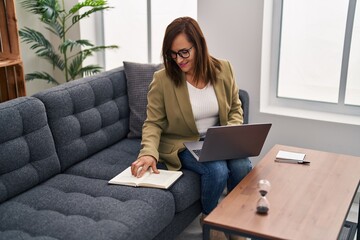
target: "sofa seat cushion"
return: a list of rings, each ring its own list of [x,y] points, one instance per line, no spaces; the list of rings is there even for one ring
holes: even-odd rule
[[[170,189],[170,190],[173,195],[175,200],[176,212],[180,212],[186,209],[200,199],[200,176],[196,173],[193,172],[189,170],[183,169],[183,175]]]
[[[28,234],[33,237],[40,236],[45,236],[56,239],[127,239],[153,239],[173,219],[175,210],[174,200],[170,192],[157,189],[138,188],[110,185],[106,181],[65,174],[60,174],[38,186],[0,205],[0,239],[5,236],[20,232],[24,236]]]
[[[140,150],[140,139],[124,139],[119,142],[95,154],[83,161],[73,166],[66,171],[66,173],[71,174],[92,178],[107,180],[109,180],[131,165],[132,162],[136,160],[137,157]]]
[[[132,162],[136,160],[140,149],[141,139],[124,139],[119,142],[102,151],[95,154],[89,158],[75,165],[67,170],[66,173],[92,178],[107,180],[109,180],[131,165]],[[169,190],[173,195],[175,200],[176,212],[180,212],[189,207],[200,198],[200,178],[198,174],[187,170],[182,170],[184,174]]]

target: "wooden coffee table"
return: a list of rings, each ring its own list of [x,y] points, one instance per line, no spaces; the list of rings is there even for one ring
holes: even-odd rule
[[[211,213],[205,218],[203,227],[204,239],[209,239],[210,229],[216,229],[227,233],[262,239],[322,239],[338,239],[339,235],[359,186],[360,178],[360,157],[351,156],[280,145],[275,145],[232,192],[227,195]],[[270,204],[269,214],[261,215],[256,213],[256,204],[260,196],[257,182],[262,179],[268,179],[271,184],[271,189],[266,196]],[[274,162],[275,156],[279,150],[307,153],[305,159],[311,162],[310,165]]]

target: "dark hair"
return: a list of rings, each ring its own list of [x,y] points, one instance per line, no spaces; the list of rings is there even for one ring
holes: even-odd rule
[[[207,46],[206,41],[198,23],[193,19],[189,17],[180,17],[171,22],[167,27],[165,33],[162,49],[162,54],[165,68],[167,74],[175,84],[176,86],[180,86],[182,83],[181,75],[182,77],[182,72],[176,62],[171,58],[170,54],[171,48],[173,41],[179,34],[183,33],[187,36],[187,40],[192,43],[194,48],[196,49],[196,53],[194,69],[194,81],[197,83],[200,79],[204,79],[206,83],[210,82],[213,85],[216,81],[216,70],[221,70],[221,66],[220,61],[213,57],[209,54]]]

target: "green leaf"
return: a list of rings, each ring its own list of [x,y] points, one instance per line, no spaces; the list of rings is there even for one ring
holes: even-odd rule
[[[66,53],[66,52],[70,47],[70,52],[72,51],[74,47],[91,46],[95,46],[88,40],[77,40],[75,41],[68,39],[63,42],[63,43],[59,45],[59,51],[62,53]]]
[[[25,0],[21,2],[21,3],[24,8],[33,13],[40,16],[41,21],[46,22],[52,22],[57,20],[58,15],[61,10],[57,0]]]
[[[84,61],[87,57],[92,56],[93,51],[84,50],[84,51],[79,52],[77,56],[74,58],[69,67],[69,74],[72,79],[76,79],[78,77],[83,77],[84,75],[84,73],[93,74],[98,73],[102,68],[97,65],[90,65],[83,67],[82,66],[82,65]]]
[[[80,15],[77,15],[73,16],[72,20],[72,24],[76,24],[78,22],[82,19],[86,17],[87,17],[93,13],[104,10],[109,8],[111,7],[96,7],[94,8],[90,9],[92,10],[87,11],[84,13]]]
[[[98,73],[102,70],[102,69],[103,68],[98,65],[88,65],[84,67],[79,69],[79,75],[82,75],[83,77],[88,76],[94,75]]]
[[[53,53],[50,54],[45,56],[41,56],[45,59],[52,64],[53,68],[57,67],[59,70],[63,71],[65,68],[65,64],[63,60],[60,55]]]
[[[31,81],[36,79],[40,80],[44,80],[48,82],[49,83],[56,85],[60,85],[60,83],[55,80],[51,75],[45,72],[41,72],[35,71],[37,72],[30,73],[25,75],[25,80],[27,81]]]
[[[55,67],[55,66],[62,70],[64,69],[64,63],[60,56],[55,52],[51,43],[44,37],[42,33],[26,27],[26,28],[22,29],[19,31],[19,35],[23,42],[27,44],[31,44],[30,49],[34,50],[36,55],[47,60]]]
[[[54,34],[59,38],[62,39],[65,33],[64,32],[64,28],[58,21],[54,21],[54,22],[47,23],[48,26],[50,26],[45,28]]]
[[[96,52],[101,51],[105,49],[115,49],[119,48],[118,46],[114,45],[110,45],[108,46],[98,46],[91,48],[85,49],[82,51],[86,52],[84,51],[92,52]]]
[[[37,55],[40,56],[48,55],[53,52],[53,47],[51,43],[44,37],[42,33],[26,27],[27,28],[22,29],[19,31],[19,35],[22,40],[22,42],[24,42],[27,44],[31,44],[30,49],[35,50]]]
[[[77,12],[81,9],[85,7],[102,7],[108,4],[106,0],[86,0],[82,2],[76,3],[69,11],[69,13],[73,14]]]
[[[80,69],[84,59],[83,56],[83,54],[79,54],[81,55],[76,56],[72,61],[69,66],[68,71],[69,74],[72,80],[76,79],[78,76],[82,76],[80,75],[79,74],[79,69]]]

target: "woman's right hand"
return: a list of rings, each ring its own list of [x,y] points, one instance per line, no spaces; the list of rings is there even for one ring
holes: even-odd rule
[[[135,161],[131,164],[131,171],[132,175],[139,178],[143,176],[146,171],[151,167],[152,171],[157,174],[159,173],[159,172],[156,166],[157,161],[156,160],[153,156],[145,155],[146,156],[142,156]]]

